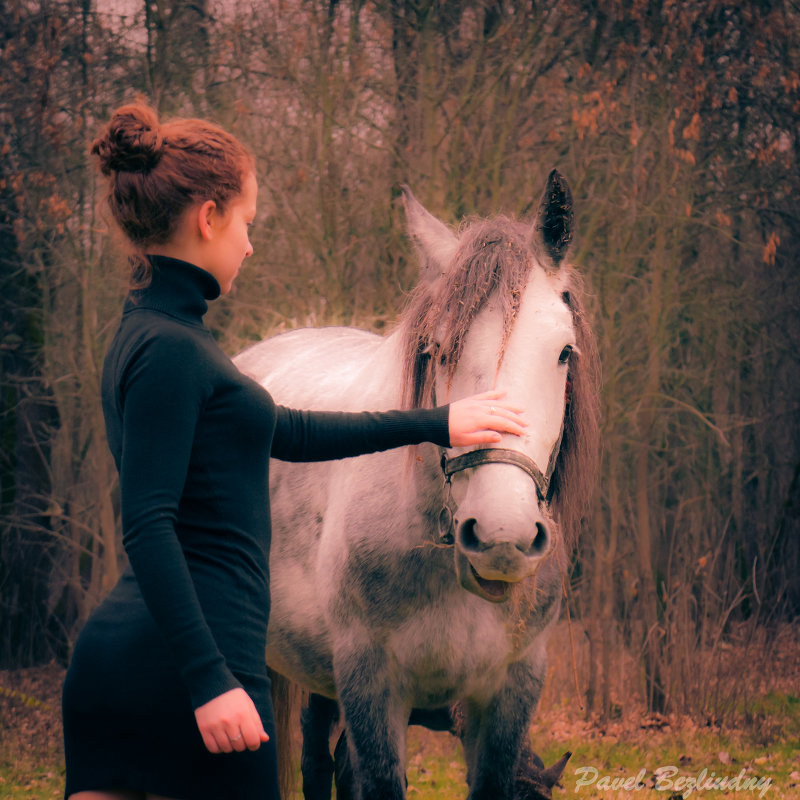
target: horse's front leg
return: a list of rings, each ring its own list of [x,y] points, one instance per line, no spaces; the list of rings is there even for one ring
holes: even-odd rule
[[[338,718],[339,712],[337,701],[310,693],[307,707],[301,713],[301,727],[303,738],[301,768],[303,783],[303,795],[306,800],[331,800],[332,779],[334,774],[334,762],[329,749],[329,738],[332,726]]]
[[[405,796],[405,778],[404,767],[407,725],[409,712],[398,700],[390,679],[386,653],[372,642],[352,649],[353,640],[349,637],[344,638],[349,639],[347,652],[334,652],[334,671],[340,703],[344,713],[350,757],[359,793],[358,800],[402,800]]]
[[[519,757],[528,735],[530,720],[541,693],[544,675],[544,663],[517,662],[509,667],[505,683],[487,704],[474,700],[466,700],[463,705],[464,715],[463,742],[470,789],[468,800],[511,800],[514,796],[514,787]]]

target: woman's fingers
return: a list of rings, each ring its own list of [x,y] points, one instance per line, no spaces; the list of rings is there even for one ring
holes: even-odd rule
[[[242,752],[246,750],[256,750],[263,741],[267,741],[268,737],[261,724],[260,717],[256,722],[250,718],[236,722],[220,723],[217,727],[202,735],[208,750],[213,753],[221,753]],[[258,716],[254,709],[256,717]]]
[[[493,390],[467,397],[455,402],[473,405],[476,409],[480,409],[492,415],[506,416],[512,418],[517,418],[523,413],[524,409],[517,405],[504,400],[506,394],[506,390]]]
[[[491,408],[499,409],[502,408],[518,414],[524,410],[518,406],[502,400],[507,394],[506,390],[494,389],[474,395],[464,399]]]
[[[201,734],[205,746],[209,752],[216,754],[220,752],[219,747],[215,738],[210,732],[201,730]]]
[[[481,443],[494,443],[500,441],[502,434],[524,435],[527,424],[520,407],[504,401],[505,390],[493,390],[452,402],[450,406],[450,441],[452,446],[465,446]]]
[[[243,689],[234,689],[217,697],[195,710],[198,727],[206,747],[212,753],[230,753],[234,751],[240,752],[246,749],[255,750],[264,742],[268,741],[269,737],[263,727],[259,713],[251,699]]]
[[[491,389],[490,391],[472,395],[471,397],[465,397],[464,400],[489,408],[501,409],[502,408],[520,415],[523,409],[518,406],[503,400],[507,393],[504,389]]]
[[[492,405],[485,412],[487,416],[485,422],[487,428],[521,435],[527,425],[527,422],[522,415],[522,410],[514,406],[502,405]]]
[[[234,749],[238,751],[242,751],[246,749],[253,750],[257,750],[263,741],[268,741],[269,737],[264,730],[259,716],[254,706],[252,715],[241,723],[240,729],[238,735],[231,738]]]
[[[227,731],[227,738],[233,751],[242,752],[247,748],[247,744],[244,735],[240,730],[245,726],[241,726],[238,733]]]
[[[260,718],[257,726],[250,720],[243,720],[238,726],[233,724],[227,725],[222,725],[218,728],[203,736],[207,748],[213,753],[221,753],[242,752],[246,750],[257,750],[262,741],[267,741],[268,737],[265,732],[261,735]]]
[[[208,748],[212,753],[229,753],[233,751],[233,745],[230,739],[230,735],[222,724],[220,724],[214,728],[209,730],[209,736],[213,742],[212,747]]]

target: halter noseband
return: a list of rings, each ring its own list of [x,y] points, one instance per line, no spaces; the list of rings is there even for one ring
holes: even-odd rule
[[[451,493],[451,476],[460,471],[486,464],[495,463],[511,464],[522,469],[533,479],[539,501],[549,503],[552,498],[552,478],[563,435],[563,427],[551,452],[546,473],[543,473],[530,457],[518,451],[501,448],[489,448],[473,450],[450,459],[443,450],[441,456],[441,468],[445,478],[447,494],[444,504],[439,516],[439,541],[443,544],[454,544],[454,517]]]
[[[453,458],[448,458],[443,452],[441,462],[442,469],[447,481],[454,473],[487,463],[503,463],[515,465],[524,470],[534,481],[540,501],[549,500],[548,493],[550,480],[549,476],[545,476],[531,458],[524,454],[514,450],[498,448],[474,450]]]

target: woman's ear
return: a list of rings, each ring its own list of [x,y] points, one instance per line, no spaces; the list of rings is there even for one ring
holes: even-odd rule
[[[212,200],[207,200],[198,207],[195,213],[195,218],[197,223],[199,235],[203,240],[207,240],[211,239],[217,213],[216,203]]]

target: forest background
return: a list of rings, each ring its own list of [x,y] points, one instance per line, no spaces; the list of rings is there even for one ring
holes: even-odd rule
[[[796,255],[800,241],[800,6],[789,0],[463,0],[281,0],[214,3],[202,0],[0,0],[0,669],[66,661],[79,629],[123,566],[115,469],[105,442],[98,387],[103,354],[118,320],[125,283],[125,256],[102,208],[103,185],[87,147],[115,107],[140,95],[164,115],[210,117],[240,136],[256,153],[261,191],[254,249],[232,295],[214,304],[206,320],[231,355],[264,335],[304,325],[351,324],[381,332],[390,329],[418,275],[397,198],[397,185],[407,183],[432,212],[452,223],[471,213],[531,214],[553,165],[568,176],[577,206],[574,262],[586,276],[603,365],[603,447],[601,473],[565,589],[578,655],[573,672],[587,714],[612,718],[631,691],[653,712],[680,711],[719,721],[741,712],[748,696],[742,672],[768,675],[779,633],[800,618],[800,275]]]

